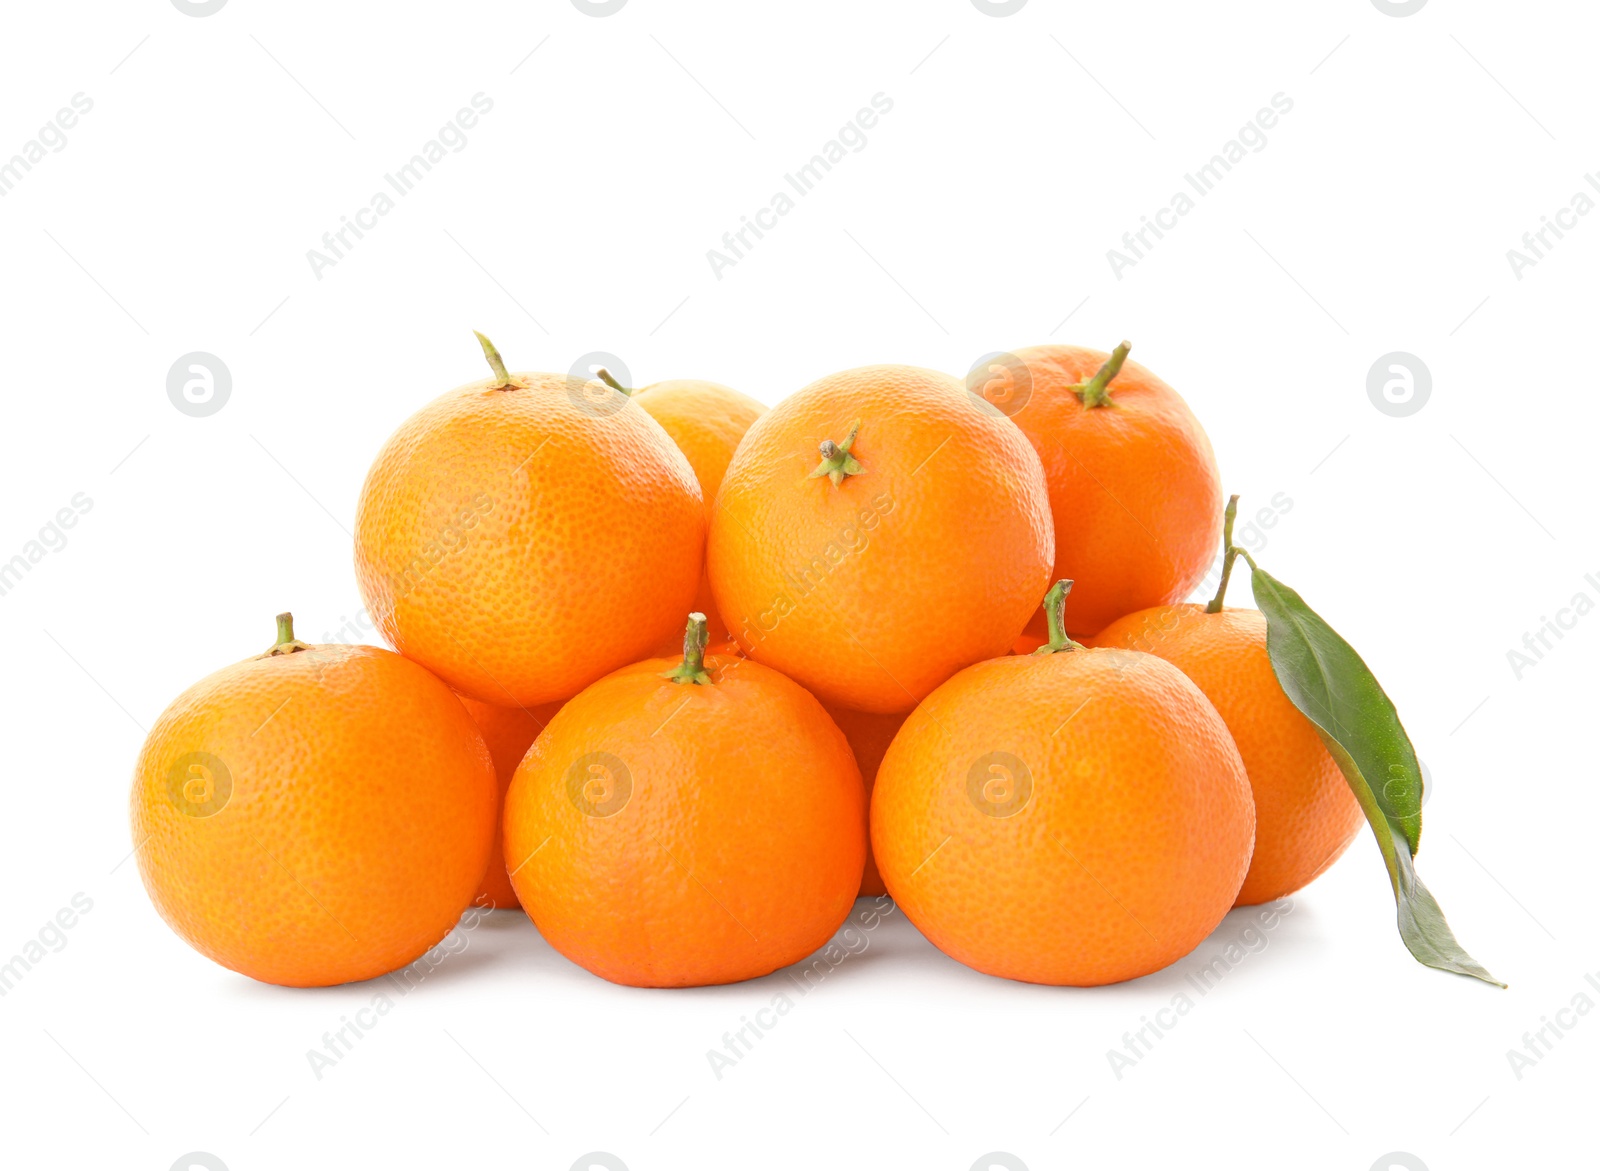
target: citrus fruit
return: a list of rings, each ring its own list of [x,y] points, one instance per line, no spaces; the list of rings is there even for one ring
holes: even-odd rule
[[[700,486],[705,505],[708,526],[721,480],[735,449],[752,423],[767,409],[760,402],[716,382],[683,379],[653,383],[633,393],[634,401],[660,423],[688,460]],[[716,644],[729,639],[728,626],[718,614],[707,577],[704,573],[692,608],[707,615],[710,643]],[[675,630],[669,633],[658,653],[672,654],[678,641]]]
[[[1048,583],[1054,543],[1046,486],[1038,458],[1024,437],[1000,413],[945,374],[906,366],[872,366],[832,375],[816,381],[770,410],[751,426],[724,475],[711,525],[707,566],[719,609],[747,655],[788,675],[828,704],[876,713],[906,712],[959,668],[1008,650]]]
[[[152,727],[136,764],[130,807],[140,874],[158,912],[192,947],[224,966],[267,983],[317,987],[367,979],[402,967],[421,956],[454,926],[485,872],[497,815],[493,765],[482,738],[456,696],[427,670],[385,649],[341,644],[309,646],[294,639],[290,615],[283,614],[273,648],[204,678],[175,699]]]
[[[1221,718],[1192,681],[1159,657],[1126,650],[1084,648],[1069,641],[1059,625],[1063,585],[1050,592],[1051,642],[1034,655],[997,658],[966,668],[934,691],[910,714],[879,767],[871,809],[872,844],[887,889],[914,924],[942,951],[979,972],[1054,985],[1099,985],[1147,975],[1186,955],[1213,930],[1232,905],[1250,860],[1254,816],[1243,765]]]
[[[1137,363],[1126,362],[1128,342],[1110,354],[1063,344],[1025,348],[968,377],[974,392],[995,402],[1029,438],[1044,465],[1055,528],[1055,576],[1075,578],[1065,617],[1068,632],[1092,634],[1119,616],[1141,608],[1184,600],[1205,575],[1219,542],[1222,502],[1219,474],[1209,440],[1185,401],[1167,384]],[[1044,634],[1044,616],[1036,613],[1029,629]]]
[[[721,984],[765,975],[820,948],[847,916],[860,885],[866,846],[866,812],[861,777],[843,735],[809,692],[773,670],[744,659],[705,655],[705,618],[692,615],[682,660],[645,660],[608,675],[567,702],[536,741],[517,770],[505,807],[505,852],[519,899],[548,942],[573,962],[616,983],[655,987]]]
[[[1161,657],[1181,669],[1209,699],[1229,729],[1244,764],[1252,792],[1256,817],[1256,836],[1250,866],[1236,900],[1239,905],[1255,905],[1290,894],[1312,881],[1341,856],[1364,822],[1362,811],[1340,770],[1311,723],[1284,694],[1267,655],[1267,621],[1259,610],[1226,608],[1212,612],[1197,603],[1141,609],[1114,622],[1092,640],[1095,646],[1131,648]]]
[[[560,708],[560,703],[543,704],[530,709],[496,706],[462,696],[461,701],[482,735],[493,761],[499,788],[497,809],[503,806],[505,795],[517,767],[538,734]],[[515,908],[519,906],[504,860],[500,825],[498,819],[488,866],[472,903],[479,906],[498,909]]]
[[[1132,648],[1164,658],[1188,675],[1213,704],[1230,730],[1248,774],[1256,812],[1256,838],[1250,867],[1236,900],[1239,905],[1260,904],[1294,892],[1321,874],[1342,854],[1363,823],[1361,809],[1338,767],[1310,723],[1283,694],[1267,656],[1265,619],[1258,610],[1228,608],[1212,614],[1196,603],[1145,609],[1115,621],[1091,641],[1095,646]]]
[[[876,774],[886,751],[905,719],[904,713],[876,714],[835,707],[827,707],[829,714],[847,738],[864,781],[866,798],[870,804]],[[882,896],[886,891],[869,842],[859,896]]]
[[[704,505],[691,467],[657,422],[631,400],[601,383],[551,374],[509,374],[491,344],[482,339],[494,375],[444,394],[407,420],[381,450],[365,481],[358,507],[355,540],[358,585],[379,629],[401,653],[434,671],[459,693],[499,705],[530,707],[568,697],[607,672],[641,658],[682,622],[702,572]],[[627,596],[635,621],[616,622],[615,606]]]

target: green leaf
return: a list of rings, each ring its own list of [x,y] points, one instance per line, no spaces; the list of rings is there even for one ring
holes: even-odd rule
[[[1392,702],[1358,653],[1291,589],[1251,563],[1254,600],[1268,620],[1268,652],[1276,677],[1289,700],[1313,722],[1351,787],[1373,831],[1388,870],[1397,905],[1398,926],[1403,942],[1417,960],[1428,966],[1465,975],[1504,987],[1461,947],[1453,935],[1438,904],[1416,873],[1412,861],[1420,843],[1422,779],[1415,752]]]

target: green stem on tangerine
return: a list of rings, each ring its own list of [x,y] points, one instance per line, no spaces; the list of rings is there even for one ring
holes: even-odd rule
[[[1123,341],[1114,350],[1108,359],[1089,381],[1073,388],[1073,392],[1078,396],[1085,406],[1091,408],[1115,405],[1110,398],[1109,385],[1120,371],[1131,349],[1131,343]]]
[[[1072,579],[1063,579],[1056,582],[1046,594],[1043,603],[1046,614],[1049,639],[1047,643],[1035,650],[1033,654],[1051,654],[1067,651],[1083,649],[1081,645],[1072,640],[1066,633],[1064,625],[1064,605],[1073,584]]]
[[[704,665],[704,656],[708,640],[707,618],[703,613],[693,612],[689,614],[684,637],[683,661],[673,670],[662,673],[661,677],[678,684],[690,684],[703,685],[713,682]]]
[[[292,613],[284,612],[276,616],[277,637],[274,645],[270,647],[263,657],[289,654],[310,649],[309,645],[302,642],[295,638]]]
[[[482,332],[474,331],[495,378],[495,389],[502,389],[513,385],[513,380],[509,374],[501,356],[494,344]]]
[[[834,486],[838,487],[846,477],[862,473],[865,468],[850,454],[861,424],[859,419],[853,422],[843,444],[837,444],[829,438],[818,445],[822,460],[811,473],[809,478],[828,477]]]
[[[606,385],[611,388],[626,396],[631,396],[634,390],[622,386],[606,367],[597,367],[594,372],[596,377]]]
[[[1215,595],[1206,605],[1205,612],[1209,614],[1221,612],[1235,560],[1242,551],[1234,547],[1232,538],[1239,497],[1236,493],[1229,497],[1224,516],[1223,553],[1223,566],[1219,586]]]

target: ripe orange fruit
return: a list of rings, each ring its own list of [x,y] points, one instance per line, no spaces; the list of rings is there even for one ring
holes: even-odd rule
[[[681,622],[702,573],[704,514],[699,488],[687,460],[649,414],[613,389],[553,374],[507,374],[497,352],[483,339],[494,376],[451,390],[408,419],[382,449],[366,479],[357,511],[356,564],[360,593],[382,632],[398,650],[441,676],[456,691],[490,703],[530,707],[566,698],[607,672],[643,657]],[[635,621],[615,621],[619,598],[627,598]]]
[[[693,614],[682,661],[651,659],[612,673],[567,702],[518,767],[505,808],[505,848],[519,900],[550,944],[574,962],[617,984],[656,987],[720,984],[761,976],[802,958],[824,944],[845,918],[860,886],[866,843],[866,813],[861,778],[843,735],[810,693],[776,672],[742,658],[703,657],[705,616]]]
[[[1043,461],[1055,529],[1055,576],[1076,578],[1064,619],[1069,632],[1092,634],[1119,616],[1141,608],[1183,600],[1205,575],[1220,538],[1221,492],[1219,474],[1209,439],[1183,399],[1167,384],[1137,363],[1126,362],[1126,341],[1111,354],[1073,346],[1051,345],[1019,349],[1004,362],[968,376],[974,392],[996,403],[1025,433]],[[1036,613],[1029,629],[1044,634],[1044,616]]]
[[[455,695],[427,670],[385,649],[337,644],[309,646],[294,640],[290,615],[280,615],[278,643],[264,654],[224,668],[190,687],[165,710],[148,735],[135,768],[130,814],[141,876],[159,914],[194,948],[224,966],[267,983],[319,987],[367,979],[409,964],[441,940],[457,921],[485,871],[496,819],[494,768],[481,736]]]
[[[1255,805],[1256,831],[1253,855],[1236,904],[1255,905],[1295,892],[1321,874],[1343,853],[1363,823],[1362,811],[1337,765],[1322,743],[1313,724],[1295,708],[1278,683],[1267,654],[1265,617],[1258,610],[1228,608],[1209,614],[1203,605],[1185,604],[1144,609],[1113,622],[1093,640],[1095,646],[1131,648],[1161,657],[1181,669],[1206,695],[1226,723],[1245,766]]]
[[[492,758],[498,783],[497,810],[503,807],[505,795],[517,767],[536,737],[560,708],[560,703],[539,705],[531,709],[495,706],[463,696],[461,701],[482,735]],[[504,860],[501,829],[498,817],[489,862],[473,903],[486,908],[514,909],[519,906]]]
[[[1052,642],[1034,655],[1001,657],[968,667],[933,692],[907,719],[879,768],[871,810],[872,844],[888,891],[915,925],[943,952],[982,972],[1041,984],[1097,985],[1135,978],[1160,969],[1188,953],[1214,929],[1232,904],[1249,862],[1255,822],[1243,765],[1221,717],[1187,676],[1160,658],[1124,650],[1083,648],[1066,640],[1059,624],[1061,584],[1051,590]]]
[[[866,799],[870,803],[876,775],[887,749],[906,718],[903,713],[887,714],[866,713],[838,707],[828,707],[827,711],[844,734],[850,745],[864,782]],[[876,896],[887,893],[869,842],[859,896]]]
[[[1025,439],[1005,418],[945,374],[904,366],[873,366],[818,379],[754,422],[726,471],[709,532],[708,569],[718,606],[747,655],[788,675],[829,704],[877,713],[905,712],[962,666],[1006,652],[1025,624],[1046,584],[1055,553],[1047,492],[1038,458]]]
[[[634,401],[660,423],[687,459],[700,485],[709,525],[718,489],[735,449],[752,423],[767,410],[760,402],[718,383],[700,380],[669,380],[651,384],[633,393]],[[693,609],[707,615],[710,642],[715,645],[730,638],[728,628],[716,608],[708,577],[703,573]],[[673,630],[656,653],[673,654],[680,640]]]

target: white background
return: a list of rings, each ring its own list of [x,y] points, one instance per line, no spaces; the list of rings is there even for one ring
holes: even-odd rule
[[[6,441],[0,472],[0,561],[18,553],[77,492],[93,506],[0,602],[7,782],[0,836],[0,959],[22,949],[80,891],[94,907],[0,1002],[5,1164],[153,1169],[200,1150],[231,1169],[482,1165],[564,1169],[596,1149],[632,1168],[910,1167],[964,1171],[987,1151],[1040,1167],[1372,1168],[1394,1150],[1431,1169],[1521,1167],[1575,1141],[1592,1103],[1600,1014],[1587,1017],[1519,1080],[1505,1056],[1600,970],[1593,904],[1595,616],[1587,616],[1519,680],[1506,653],[1580,591],[1600,602],[1594,499],[1594,273],[1600,216],[1587,218],[1517,280],[1505,255],[1596,170],[1592,5],[1438,1],[1399,19],[1362,0],[1204,4],[1034,1],[999,19],[962,0],[767,5],[636,0],[600,19],[563,0],[446,5],[237,0],[199,19],[162,0],[8,6],[0,36],[0,159],[19,149],[79,91],[95,106],[0,202]],[[898,913],[719,1081],[705,1055],[786,983],[668,992],[613,988],[564,961],[520,915],[500,914],[318,1081],[305,1057],[373,988],[292,991],[252,983],[195,955],[155,916],[128,856],[127,783],[143,731],[183,686],[268,644],[275,612],[293,608],[303,636],[321,641],[357,612],[349,529],[368,460],[399,421],[435,394],[484,373],[470,329],[489,332],[514,368],[562,371],[589,350],[621,354],[635,382],[707,376],[771,402],[833,369],[888,360],[963,372],[981,354],[1055,339],[1108,348],[1121,337],[1196,408],[1246,509],[1282,492],[1293,501],[1258,555],[1358,646],[1396,701],[1434,780],[1419,866],[1467,946],[1510,991],[1420,968],[1399,944],[1380,858],[1367,832],[1222,984],[1118,1080],[1105,1055],[1249,924],[1237,911],[1195,955],[1148,979],[1096,991],[1027,987],[976,975],[935,952]],[[880,91],[894,109],[745,259],[716,279],[704,255]],[[478,91],[494,109],[377,228],[318,280],[305,256]],[[1294,111],[1136,266],[1115,277],[1105,255],[1280,91]],[[209,418],[180,414],[165,392],[168,367],[191,350],[218,355],[232,372],[232,397]],[[1389,351],[1414,353],[1432,370],[1432,398],[1409,418],[1382,414],[1367,397],[1367,369]]]

